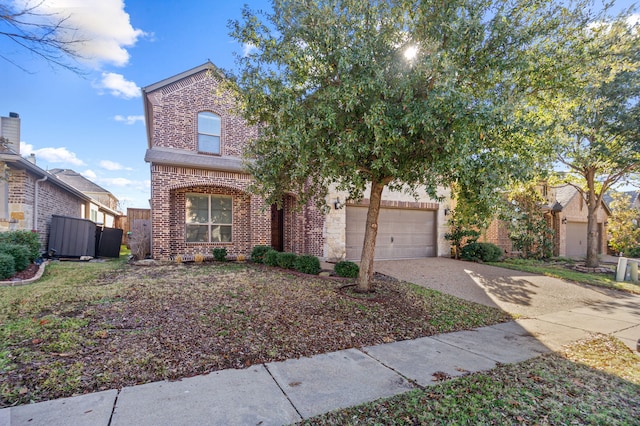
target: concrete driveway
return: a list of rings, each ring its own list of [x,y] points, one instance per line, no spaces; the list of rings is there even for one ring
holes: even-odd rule
[[[374,265],[375,271],[409,282],[456,296],[460,298],[499,308],[507,312],[531,318],[550,313],[586,306],[595,306],[604,310],[622,307],[638,311],[640,317],[640,297],[622,292],[567,282],[560,279],[500,268],[487,265],[444,258],[425,258],[408,260],[376,261]]]

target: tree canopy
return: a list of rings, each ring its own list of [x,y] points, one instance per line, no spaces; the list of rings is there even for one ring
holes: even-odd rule
[[[640,26],[630,20],[630,10],[612,19],[603,14],[573,37],[566,41],[561,56],[567,67],[567,79],[561,87],[549,92],[541,93],[537,100],[542,107],[536,111],[540,118],[549,122],[550,137],[556,141],[558,149],[556,159],[561,168],[556,174],[556,181],[566,182],[576,187],[584,199],[588,209],[587,266],[598,266],[596,211],[607,191],[618,183],[635,178],[640,170]]]
[[[369,208],[358,287],[361,292],[370,290],[380,198],[384,187],[413,190],[421,186],[436,199],[438,186],[447,186],[455,182],[463,196],[479,205],[495,199],[498,190],[513,180],[529,178],[543,153],[551,154],[548,142],[536,137],[537,131],[522,111],[530,95],[562,80],[563,71],[554,60],[545,60],[546,41],[583,24],[576,11],[585,9],[580,5],[572,12],[553,1],[537,0],[365,1],[355,0],[316,0],[298,1],[274,0],[272,13],[244,10],[242,20],[230,23],[232,36],[253,50],[247,56],[239,57],[240,74],[236,78],[243,100],[244,115],[251,123],[261,126],[261,134],[247,148],[248,165],[256,180],[255,191],[271,202],[279,202],[285,193],[295,193],[301,203],[314,199],[322,205],[329,186],[348,191],[351,198],[360,199],[368,187]]]

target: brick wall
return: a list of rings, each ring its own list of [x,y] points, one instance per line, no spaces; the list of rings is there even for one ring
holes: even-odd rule
[[[198,253],[210,253],[213,247],[226,247],[228,252],[233,255],[243,254],[247,257],[255,245],[271,245],[271,220],[269,210],[262,199],[247,192],[252,179],[248,174],[155,164],[151,165],[151,177],[152,257],[159,259],[166,259],[178,255],[192,255]],[[170,84],[147,94],[148,108],[152,116],[152,122],[147,124],[151,128],[152,147],[172,148],[197,152],[197,116],[199,112],[209,111],[221,116],[221,156],[240,157],[246,141],[257,136],[257,128],[248,126],[243,119],[235,115],[233,100],[231,96],[218,90],[219,81],[209,71],[202,71]],[[229,195],[233,197],[233,214],[232,243],[186,243],[185,238],[185,193],[196,193]],[[294,210],[295,199],[290,195],[284,201],[284,250],[301,254],[306,253],[322,256],[324,217],[311,203],[299,211]]]
[[[84,201],[48,181],[38,182],[38,204],[36,225],[44,250],[47,246],[51,215],[59,215],[80,218]],[[22,230],[34,230],[33,218],[35,213],[35,187],[38,177],[23,170],[13,169],[9,181],[9,210],[11,218],[16,220],[15,229]]]
[[[219,115],[221,119],[221,156],[240,156],[244,145],[247,140],[256,136],[257,128],[247,126],[243,119],[234,113],[235,106],[231,95],[217,90],[219,81],[210,71],[203,71],[159,89],[149,94],[153,119],[152,132],[152,142],[153,146],[173,148],[198,152],[197,129],[197,117],[199,112],[208,111]]]

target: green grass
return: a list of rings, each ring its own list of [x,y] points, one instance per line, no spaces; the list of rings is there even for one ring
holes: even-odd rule
[[[305,425],[383,425],[480,424],[570,424],[625,425],[637,424],[640,417],[640,356],[633,354],[622,342],[610,337],[601,337],[596,339],[575,344],[562,353],[545,355],[519,364],[502,365],[490,371],[477,373],[397,396],[350,408],[336,411],[304,421]]]
[[[553,262],[549,262],[526,259],[509,259],[502,262],[489,262],[488,264],[509,269],[549,276],[585,284],[624,291],[635,294],[640,294],[640,285],[629,282],[616,282],[615,279],[614,271],[608,274],[596,273],[584,273],[567,268],[565,265],[570,264],[570,261]]]

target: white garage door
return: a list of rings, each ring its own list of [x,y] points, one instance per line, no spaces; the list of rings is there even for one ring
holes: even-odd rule
[[[378,223],[378,230],[375,253],[375,259],[393,259],[431,257],[436,256],[436,211],[385,208],[381,208]],[[350,260],[360,260],[363,243],[367,211],[368,207],[346,206],[346,257]]]
[[[568,222],[566,225],[566,253],[567,257],[586,257],[587,249],[587,224],[579,222]]]

